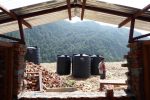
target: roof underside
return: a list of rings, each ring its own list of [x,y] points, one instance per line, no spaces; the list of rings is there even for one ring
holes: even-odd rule
[[[67,5],[66,0],[53,0],[55,1],[51,1],[43,3],[33,5],[11,10],[14,12],[18,15],[18,18],[23,18],[33,26],[35,26],[50,23],[59,20],[68,18],[68,9]],[[121,22],[128,17],[129,17],[138,11],[139,9],[129,7],[118,5],[101,2],[94,0],[87,0],[86,6],[85,7],[85,11],[84,18],[107,23],[118,25]],[[5,33],[14,31],[18,30],[18,28],[17,21],[16,21],[9,16],[1,12],[0,15],[0,34],[4,34]],[[148,11],[143,14],[143,15],[136,18],[136,23],[135,28],[141,29],[143,30],[150,31],[150,12]],[[79,9],[83,6],[79,4],[73,4],[73,0],[71,2],[71,7],[72,7],[71,11],[72,17],[76,16],[80,17],[81,13],[81,9]],[[129,23],[125,26],[130,26],[130,23]],[[25,25],[24,28],[26,28]]]

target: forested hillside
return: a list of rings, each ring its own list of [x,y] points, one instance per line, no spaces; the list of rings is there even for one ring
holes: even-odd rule
[[[57,55],[64,54],[70,55],[78,53],[83,53],[92,55],[93,54],[99,54],[104,55],[104,56],[107,60],[112,61],[122,60],[124,55],[126,54],[128,50],[126,46],[127,45],[128,37],[129,30],[125,29],[120,29],[108,26],[104,26],[99,24],[92,21],[88,21],[75,23],[71,23],[63,20],[53,23],[39,26],[35,27],[32,29],[27,29],[25,30],[25,34],[26,42],[28,46],[37,46],[40,48],[41,54],[42,62],[51,62],[56,61],[56,59]],[[16,36],[17,32],[12,32],[8,34],[10,35]]]

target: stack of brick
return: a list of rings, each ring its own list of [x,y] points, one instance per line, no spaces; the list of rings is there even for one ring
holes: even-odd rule
[[[135,43],[131,43],[127,46],[130,48],[130,51],[129,51],[127,56],[126,57],[127,61],[127,65],[129,72],[125,74],[128,76],[127,85],[128,83],[128,90],[129,90],[134,94],[137,99],[138,100],[144,100],[143,97],[144,94],[143,93],[144,90],[142,89],[144,89],[143,84],[144,84],[143,81],[144,83],[143,76],[143,63],[142,59],[143,61],[142,46],[142,42],[133,42]]]
[[[30,91],[40,91],[39,78],[39,73],[27,73],[27,76],[25,78],[25,80],[24,80],[27,86],[25,88]]]
[[[14,83],[13,90],[13,95],[17,97],[18,94],[22,91],[23,91],[23,84],[24,74],[25,68],[26,64],[25,66],[25,61],[24,57],[26,52],[26,46],[21,44],[16,43],[15,42],[13,46],[14,50],[14,78],[13,85]]]
[[[43,84],[45,88],[43,89],[50,88],[55,88],[62,87],[64,83],[64,80],[59,76],[55,73],[51,72],[50,72],[45,68],[40,65],[37,65],[31,62],[27,63],[26,62],[25,76],[25,80],[27,84],[27,90],[31,90],[35,91],[39,90],[39,87],[37,87],[41,85],[40,84]],[[43,81],[39,84],[40,76],[39,72],[40,73],[41,71],[42,80]]]

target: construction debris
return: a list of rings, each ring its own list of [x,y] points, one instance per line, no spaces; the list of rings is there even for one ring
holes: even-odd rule
[[[74,88],[78,90],[76,91],[87,92],[94,92],[99,91],[100,86],[99,83],[99,76],[91,76],[90,78],[86,79],[79,79],[73,78],[73,77],[69,75],[61,76],[57,75],[54,71],[52,71],[53,68],[51,66],[51,70],[48,69],[47,68],[40,65],[37,65],[33,63],[29,62],[30,63],[26,63],[26,67],[25,76],[24,84],[26,84],[26,90],[33,91],[41,91],[41,86],[43,90],[46,91],[62,88]],[[40,74],[38,73],[42,73],[42,82],[40,82]],[[123,88],[119,86],[119,88],[119,90],[124,89],[124,86]],[[108,88],[109,90],[110,86],[107,86],[106,89]],[[118,87],[114,87],[114,89],[115,91],[115,88],[118,88]]]
[[[63,82],[61,78],[56,74],[52,72],[47,71],[47,70],[39,65],[37,65],[33,63],[29,62],[30,63],[26,63],[25,79],[26,82],[25,82],[27,86],[26,85],[27,90],[38,91],[41,83],[42,84],[43,84],[44,87],[47,88],[45,87],[51,88],[62,87]],[[42,72],[42,83],[39,82],[39,73]]]

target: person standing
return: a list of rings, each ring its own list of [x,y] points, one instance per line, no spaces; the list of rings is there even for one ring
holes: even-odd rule
[[[106,70],[104,60],[104,59],[103,57],[98,66],[100,77],[100,79],[105,79],[106,77]]]

